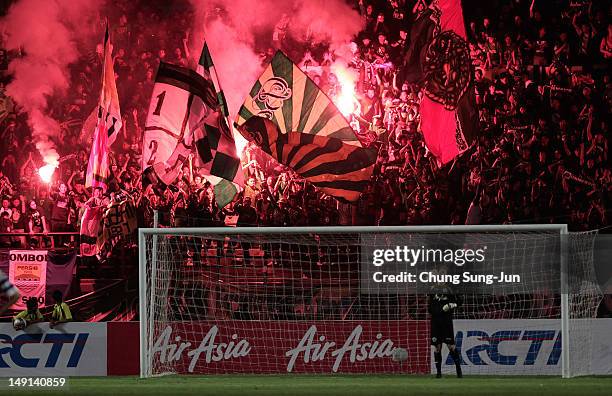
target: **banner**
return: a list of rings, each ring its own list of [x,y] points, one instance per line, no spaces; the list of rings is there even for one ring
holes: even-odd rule
[[[97,247],[100,252],[103,248],[106,243],[110,243],[110,248],[114,247],[116,243],[129,237],[135,233],[138,226],[137,221],[136,210],[132,199],[129,198],[119,202],[111,202],[106,209],[104,209],[101,228],[97,238]]]
[[[62,253],[50,251],[43,251],[46,255],[46,297],[38,300],[52,305],[50,298],[54,290],[60,290],[64,296],[68,295],[74,276],[74,272],[76,264],[77,252],[73,251],[69,253]],[[0,269],[9,275],[11,264],[11,257],[16,258],[24,258],[12,253],[16,251],[0,251]],[[25,301],[20,301],[21,306],[13,306],[13,309],[24,309]],[[24,285],[20,285],[22,295],[27,287]],[[21,251],[30,254],[36,254],[35,251]]]
[[[178,323],[170,328],[162,328],[156,343],[155,359],[170,359],[170,367],[184,374],[257,373],[335,373],[360,373],[435,373],[430,353],[428,321],[276,321],[227,321],[194,322],[188,325]],[[46,323],[33,324],[25,331],[14,331],[10,323],[0,323],[0,377],[15,376],[72,376],[139,375],[139,322],[79,323],[61,324],[51,331]],[[559,320],[455,320],[457,343],[461,353],[464,374],[493,375],[508,374],[535,375],[546,374],[560,376]],[[572,357],[572,363],[584,365],[584,372],[593,375],[612,375],[612,362],[609,358],[612,350],[612,319],[587,319],[589,331],[580,340],[585,354]],[[396,346],[408,349],[409,359],[402,364],[393,362],[389,356],[390,350]],[[454,363],[443,346],[443,373],[455,375]],[[193,371],[188,370],[193,362]]]
[[[27,331],[15,331],[11,323],[0,323],[0,377],[21,376],[35,377],[44,376],[105,376],[107,372],[107,323],[68,323],[57,325],[54,329],[50,329],[47,323],[39,323],[28,326]]]
[[[427,321],[324,321],[320,322],[288,321],[231,321],[176,323],[159,329],[152,346],[154,365],[167,364],[179,373],[210,374],[235,373],[355,373],[429,373],[429,342]],[[392,361],[393,351],[400,346],[408,351],[409,359],[402,363]]]
[[[31,297],[36,297],[40,306],[45,304],[47,272],[47,250],[11,250],[9,254],[9,281],[20,290],[21,298],[13,305],[13,309],[17,309],[22,310],[26,308],[25,302]]]
[[[456,346],[460,352],[462,363],[463,374],[510,375],[561,375],[561,320],[547,319],[529,319],[527,320],[454,320]],[[455,367],[446,347],[443,347],[442,366],[442,372],[451,375],[455,375]],[[574,337],[585,337],[586,334],[575,334]],[[435,373],[435,365],[432,364],[432,373]],[[590,345],[584,345],[584,349],[590,348]],[[579,362],[579,356],[572,357]],[[605,365],[612,369],[609,363]],[[612,324],[612,320],[607,323]]]
[[[49,305],[54,303],[52,299],[49,299],[52,295],[54,291],[59,290],[64,297],[68,295],[74,278],[77,256],[77,252],[73,250],[71,253],[63,253],[52,251],[48,251],[47,273],[46,277],[48,302]]]

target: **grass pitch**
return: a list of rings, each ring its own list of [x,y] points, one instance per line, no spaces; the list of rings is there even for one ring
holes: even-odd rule
[[[548,395],[560,396],[565,395],[612,395],[612,377],[584,377],[569,379],[562,379],[558,377],[511,377],[467,376],[461,379],[449,376],[438,379],[428,376],[374,375],[362,376],[344,375],[332,376],[304,375],[220,375],[216,376],[168,376],[143,380],[136,377],[76,377],[68,379],[68,387],[62,390],[24,389],[19,390],[0,387],[3,395],[47,394],[68,395],[109,395],[113,396],[128,395],[176,395],[180,396],[193,395],[221,395],[228,396],[263,395],[267,396],[282,395],[292,396],[299,395],[314,395],[318,396],[333,395],[363,396],[378,395],[428,395],[475,396],[480,395],[495,396],[510,395],[514,396],[531,395],[543,396]]]

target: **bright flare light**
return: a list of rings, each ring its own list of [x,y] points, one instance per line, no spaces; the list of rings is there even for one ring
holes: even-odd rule
[[[245,149],[248,142],[239,132],[235,132],[233,135],[235,140],[235,144],[237,149],[237,154],[240,158],[242,155]]]
[[[357,99],[355,93],[355,83],[356,77],[345,67],[336,62],[332,67],[332,69],[337,78],[340,88],[340,93],[334,98],[334,102],[340,112],[346,117],[358,112]]]
[[[55,170],[58,166],[57,161],[54,163],[49,163],[43,166],[39,169],[39,174],[41,178],[41,180],[45,183],[50,183]]]

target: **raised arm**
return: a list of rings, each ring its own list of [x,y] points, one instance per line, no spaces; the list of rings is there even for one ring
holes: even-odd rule
[[[20,170],[20,174],[22,177],[24,173],[27,166],[30,162],[33,162],[32,157],[32,153],[30,150],[28,157],[28,158],[21,167]]]
[[[190,184],[193,184],[194,182],[193,162],[194,155],[192,154],[194,153],[190,153],[188,157],[189,169],[189,180]]]
[[[190,53],[188,45],[189,37],[189,31],[187,31],[184,38],[182,39],[183,49],[184,50],[186,59],[190,60]]]
[[[581,35],[582,31],[581,27],[578,25],[577,20],[577,19],[579,15],[577,12],[573,17],[572,20],[572,25],[579,37]]]

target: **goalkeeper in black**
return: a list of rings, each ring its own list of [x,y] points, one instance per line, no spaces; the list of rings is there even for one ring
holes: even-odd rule
[[[441,351],[443,342],[448,346],[449,353],[455,362],[457,377],[462,378],[461,362],[459,353],[456,349],[455,344],[453,324],[453,314],[458,305],[458,301],[456,297],[446,285],[436,285],[429,296],[428,309],[431,319],[431,345],[435,347],[434,355],[434,359],[436,367],[436,377],[441,379],[441,372],[442,356]]]

